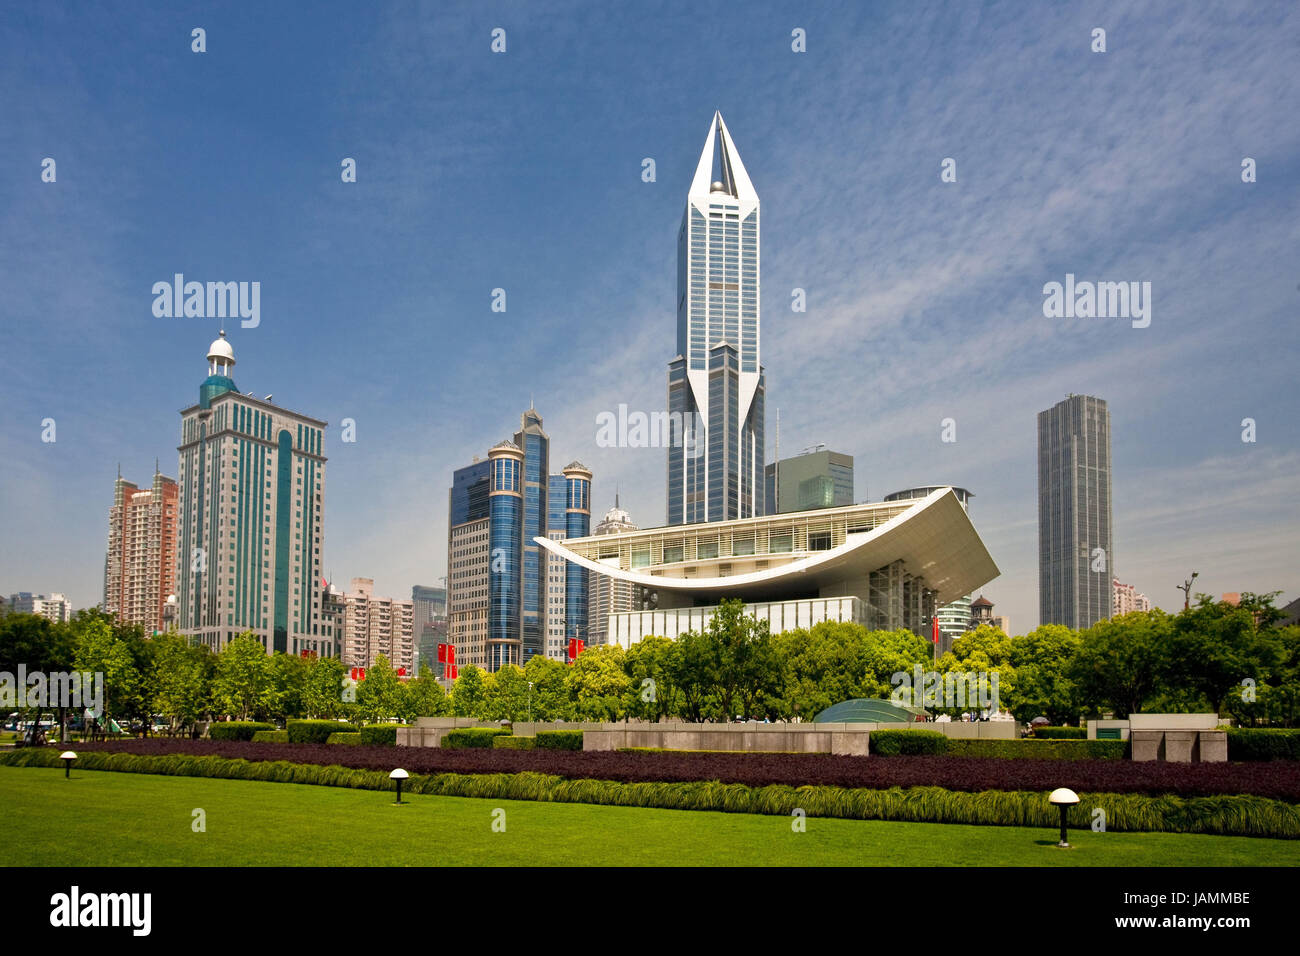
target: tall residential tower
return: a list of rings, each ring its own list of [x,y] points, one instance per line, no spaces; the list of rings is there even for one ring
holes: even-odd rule
[[[668,453],[667,523],[671,525],[748,518],[765,514],[764,449],[765,376],[760,357],[759,267],[759,200],[720,112],[715,113],[692,181],[678,239],[677,355],[668,366],[668,408],[673,434]]]
[[[1114,557],[1112,535],[1110,420],[1106,401],[1098,398],[1072,394],[1057,405],[1038,414],[1039,585],[1040,624],[1061,624],[1079,630],[1111,617]]]
[[[217,651],[245,630],[254,632],[269,652],[336,654],[335,633],[322,614],[321,554],[323,537],[324,423],[239,392],[230,375],[236,360],[223,332],[208,349],[209,375],[199,389],[199,403],[182,411],[182,441],[179,450],[178,536],[176,559],[177,628]]]

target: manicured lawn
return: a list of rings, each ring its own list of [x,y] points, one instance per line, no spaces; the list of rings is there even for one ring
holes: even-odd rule
[[[545,866],[574,865],[1109,865],[1294,865],[1300,861],[1300,842],[1179,834],[1069,832],[1075,850],[1054,849],[1055,834],[1047,830],[809,818],[805,833],[795,833],[786,817],[425,796],[407,797],[409,806],[395,807],[392,793],[301,785],[74,770],[71,781],[58,769],[0,767],[0,865],[301,865],[324,866],[404,865]],[[506,832],[493,832],[493,809],[505,809]],[[206,832],[192,831],[193,809],[206,812]]]

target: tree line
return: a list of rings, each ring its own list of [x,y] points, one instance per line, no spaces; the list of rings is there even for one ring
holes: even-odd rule
[[[857,624],[829,622],[772,635],[766,624],[744,614],[742,601],[725,602],[705,629],[677,638],[648,637],[627,650],[615,645],[589,648],[570,665],[541,656],[491,673],[466,665],[449,693],[424,665],[416,678],[401,681],[383,656],[354,684],[341,660],[266,653],[258,636],[241,634],[218,653],[172,632],[151,636],[98,610],[81,611],[68,623],[53,623],[38,616],[13,614],[0,618],[0,671],[87,671],[103,674],[105,716],[148,730],[152,717],[162,716],[170,733],[184,733],[212,719],[342,718],[360,722],[450,715],[492,720],[614,720],[675,718],[693,721],[734,719],[809,720],[830,705],[852,698],[888,698],[897,690],[897,674],[912,674],[917,665],[940,674],[997,673],[1000,706],[1024,723],[1042,715],[1055,725],[1107,714],[1213,711],[1250,725],[1296,726],[1300,718],[1300,626],[1281,627],[1274,594],[1244,594],[1236,606],[1198,594],[1197,604],[1173,616],[1159,610],[1126,614],[1081,631],[1047,624],[1014,639],[987,625],[964,634],[935,662],[931,642],[909,631],[871,631]]]

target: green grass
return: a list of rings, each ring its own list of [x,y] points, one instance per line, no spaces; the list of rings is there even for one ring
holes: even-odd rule
[[[273,865],[349,866],[458,865],[488,866],[654,865],[1196,866],[1297,865],[1300,849],[1295,841],[1180,834],[1069,832],[1073,850],[1055,849],[1056,832],[1045,829],[807,818],[805,833],[793,832],[789,817],[417,795],[405,797],[409,805],[397,807],[391,792],[277,783],[74,770],[70,781],[57,769],[0,767],[0,866]],[[206,812],[206,833],[190,829],[195,807]],[[505,809],[506,832],[492,832],[493,809]]]

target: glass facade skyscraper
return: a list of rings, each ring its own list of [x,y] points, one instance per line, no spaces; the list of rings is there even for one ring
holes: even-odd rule
[[[577,567],[558,570],[567,585],[572,580],[576,598],[560,584],[564,603],[549,600],[557,595],[550,575],[557,573],[554,560],[535,543],[555,531],[583,537],[589,530],[590,471],[576,461],[564,469],[562,475],[549,475],[550,442],[538,413],[532,407],[523,414],[519,432],[489,450],[488,458],[455,471],[449,497],[448,579],[447,596],[448,638],[455,646],[458,666],[473,664],[494,672],[507,663],[522,666],[533,656],[547,653],[547,635],[562,621],[568,621],[568,630],[582,637],[586,631],[586,571]]]
[[[720,113],[715,113],[688,195],[678,241],[677,357],[668,365],[668,407],[673,434],[668,453],[667,524],[675,524],[738,519],[766,514],[763,474],[765,377],[760,357],[759,254],[759,200]]]
[[[1073,395],[1038,415],[1039,580],[1040,624],[1061,624],[1079,630],[1111,617],[1114,557],[1112,535],[1110,424],[1107,402],[1097,397]]]

